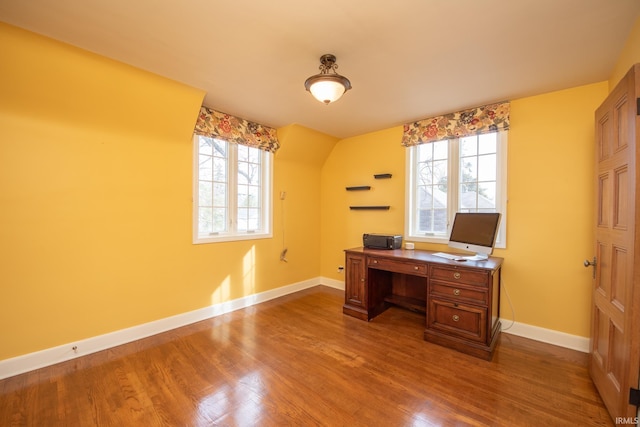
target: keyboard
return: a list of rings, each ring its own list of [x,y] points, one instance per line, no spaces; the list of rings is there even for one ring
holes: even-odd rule
[[[441,252],[435,252],[437,253],[433,253],[432,255],[451,260],[455,260],[456,261],[460,260],[465,259],[463,256],[459,255],[455,255],[447,253]]]

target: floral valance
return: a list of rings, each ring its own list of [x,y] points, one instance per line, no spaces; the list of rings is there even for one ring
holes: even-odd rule
[[[202,105],[197,121],[194,132],[199,135],[222,139],[239,144],[258,148],[267,151],[275,153],[280,146],[277,137],[276,130],[256,123],[227,114],[216,111]]]
[[[509,126],[510,102],[502,102],[474,108],[405,124],[402,144],[406,146],[412,146],[440,140],[451,139],[503,130],[507,130]]]

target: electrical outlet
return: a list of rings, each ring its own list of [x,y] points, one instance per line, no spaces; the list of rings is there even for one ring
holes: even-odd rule
[[[342,273],[344,270],[344,266],[340,266],[342,265],[338,266],[338,270],[337,268],[338,273]]]

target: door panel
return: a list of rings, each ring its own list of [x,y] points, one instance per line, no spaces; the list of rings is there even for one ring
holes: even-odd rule
[[[628,403],[629,388],[637,386],[640,367],[640,315],[640,290],[636,290],[635,275],[639,275],[638,282],[640,284],[640,264],[637,272],[634,268],[639,258],[635,248],[640,246],[640,239],[636,238],[636,225],[638,218],[636,207],[637,178],[636,169],[637,157],[636,112],[636,75],[640,69],[636,65],[618,85],[596,112],[596,166],[595,175],[596,193],[595,248],[596,262],[592,296],[592,331],[590,355],[590,374],[613,419],[620,417],[635,417],[637,409]]]

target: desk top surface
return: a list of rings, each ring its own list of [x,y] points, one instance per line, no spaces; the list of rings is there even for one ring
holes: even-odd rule
[[[347,252],[356,253],[380,257],[412,261],[419,261],[456,267],[475,268],[493,270],[499,269],[504,258],[494,257],[490,257],[486,260],[476,261],[467,260],[463,261],[456,261],[432,255],[439,251],[395,249],[393,250],[387,249],[374,249],[359,247],[344,250]]]

